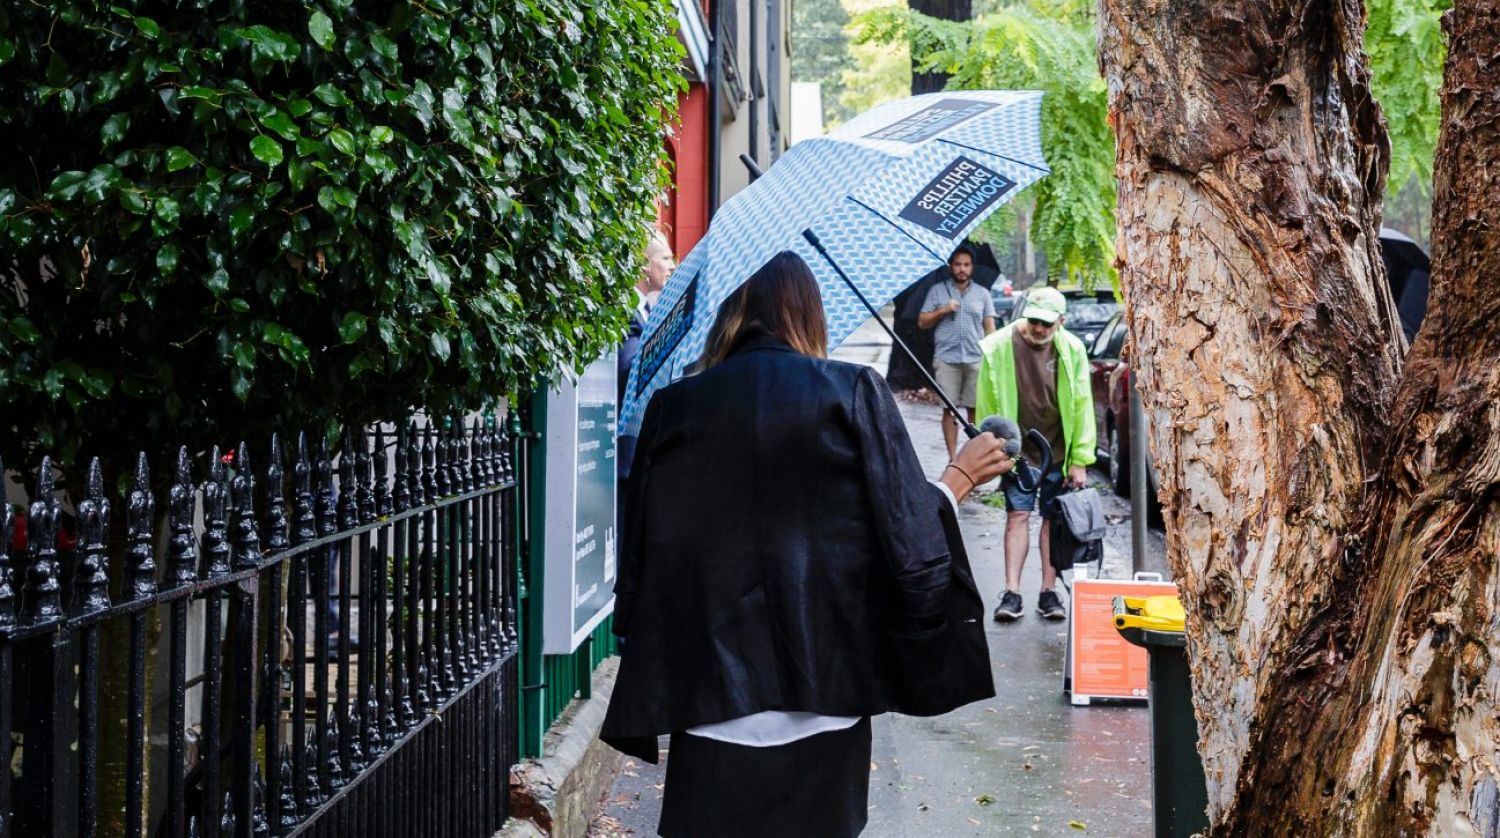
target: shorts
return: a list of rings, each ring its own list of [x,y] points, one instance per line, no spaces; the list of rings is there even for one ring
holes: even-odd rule
[[[1050,518],[1057,498],[1062,492],[1064,484],[1062,470],[1053,468],[1041,483],[1037,493],[1028,493],[1021,490],[1014,481],[1007,480],[1003,482],[1007,511],[1030,512],[1036,510],[1040,501],[1041,518]],[[1029,468],[1034,476],[1038,469],[1028,464],[1020,467]]]
[[[938,360],[934,362],[934,376],[938,385],[959,407],[974,408],[977,404],[977,381],[979,374],[979,364],[952,364]]]

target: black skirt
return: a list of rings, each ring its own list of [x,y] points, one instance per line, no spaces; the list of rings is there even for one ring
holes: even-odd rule
[[[780,746],[756,747],[732,744],[680,732],[671,737],[659,834],[665,838],[852,838],[862,831],[867,821],[871,735],[870,720],[865,718],[849,728],[818,734]]]

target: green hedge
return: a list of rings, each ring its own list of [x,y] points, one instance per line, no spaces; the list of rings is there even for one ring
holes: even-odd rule
[[[0,279],[0,454],[34,456],[38,445],[67,459],[101,446],[120,451],[263,437],[273,428],[340,420],[360,422],[418,405],[447,409],[494,397],[537,375],[583,364],[613,344],[623,328],[644,234],[663,182],[662,130],[682,80],[669,0],[540,0],[387,2],[254,0],[64,2],[0,3],[0,205]]]

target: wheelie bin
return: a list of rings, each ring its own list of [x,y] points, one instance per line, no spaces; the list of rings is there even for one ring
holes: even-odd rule
[[[1198,731],[1192,703],[1190,672],[1185,647],[1184,610],[1177,596],[1116,597],[1113,603],[1115,628],[1126,640],[1148,650],[1148,689],[1151,717],[1154,832],[1156,838],[1185,838],[1208,831],[1206,780],[1197,747]]]

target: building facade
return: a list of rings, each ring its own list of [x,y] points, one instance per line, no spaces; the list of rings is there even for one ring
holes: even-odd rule
[[[666,144],[673,171],[672,185],[662,200],[661,224],[679,260],[703,237],[715,209],[751,182],[751,170],[745,159],[760,169],[768,168],[789,145],[790,57],[791,0],[677,0],[678,34],[686,49],[685,67],[690,83],[679,102],[679,118]]]

